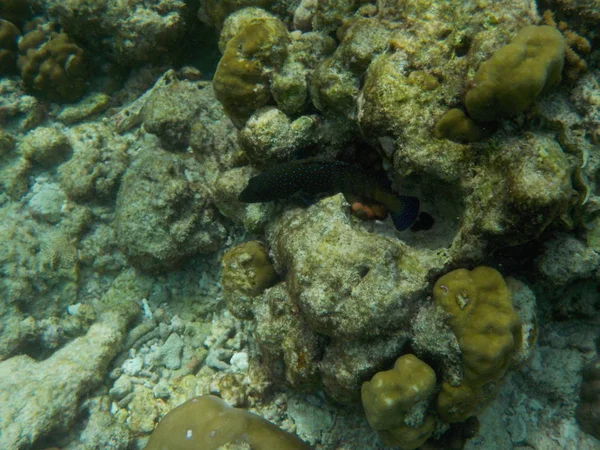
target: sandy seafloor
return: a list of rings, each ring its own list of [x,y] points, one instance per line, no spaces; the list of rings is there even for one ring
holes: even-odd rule
[[[367,422],[360,404],[342,405],[332,400],[318,383],[309,393],[285,383],[280,355],[272,359],[256,337],[256,322],[235,317],[228,311],[221,283],[221,256],[232,247],[254,238],[281,247],[281,228],[269,228],[280,211],[249,209],[235,201],[235,191],[248,180],[250,161],[244,152],[261,153],[246,141],[238,143],[238,130],[225,114],[209,83],[219,60],[218,29],[207,26],[225,18],[217,3],[170,0],[99,1],[33,0],[25,13],[8,0],[2,12],[13,10],[21,33],[35,12],[50,29],[66,33],[85,52],[89,66],[82,94],[65,102],[27,82],[18,68],[0,78],[0,450],[35,449],[142,449],[159,420],[171,409],[194,396],[213,393],[233,405],[250,410],[297,435],[315,449],[364,450],[385,448]],[[600,449],[600,440],[581,430],[575,419],[583,366],[598,357],[596,345],[600,334],[600,55],[594,45],[600,44],[600,3],[591,0],[542,2],[458,2],[475,5],[473,17],[496,7],[496,20],[464,31],[481,48],[475,62],[485,60],[524,24],[539,23],[541,11],[549,8],[592,43],[592,50],[582,55],[588,68],[550,90],[534,107],[542,111],[529,143],[553,128],[547,123],[584,137],[586,149],[563,149],[573,167],[568,183],[578,193],[588,190],[572,219],[562,221],[553,206],[536,213],[556,215],[537,232],[524,231],[516,252],[483,243],[471,258],[467,253],[432,270],[411,302],[428,302],[435,279],[451,269],[487,264],[526,285],[533,297],[537,340],[522,364],[509,369],[494,400],[478,414],[479,429],[461,448],[486,450],[505,449]],[[431,212],[458,218],[447,227],[441,219],[429,234],[396,233],[390,224],[353,222],[351,226],[416,246],[449,248],[462,219],[444,190],[424,189]],[[322,28],[333,37],[342,19],[327,17],[317,20],[318,1],[238,2],[221,2],[224,8],[263,5],[297,35]],[[411,24],[434,21],[446,2],[341,2],[322,2],[347,20],[360,6],[365,16],[386,18],[377,8],[405,9],[405,16],[393,19]],[[256,142],[281,139],[290,141],[272,148],[289,159],[304,148],[330,144],[337,139],[333,124],[326,137],[261,135]],[[513,145],[529,118],[523,114],[502,122],[493,139],[496,152]],[[461,103],[460,92],[439,94],[441,107],[423,119],[430,131],[438,112]],[[323,101],[287,115],[294,119],[304,115],[326,122],[328,104]],[[406,50],[422,36],[415,30],[415,38],[392,44],[418,67],[426,67],[423,58]],[[429,176],[447,177],[437,187],[458,184],[451,171],[415,162]],[[294,268],[274,249],[281,281]],[[340,126],[360,140],[361,133],[349,125],[357,117],[344,117]],[[498,29],[498,42],[486,46],[478,36]],[[444,69],[430,68],[439,81],[444,79]],[[472,77],[478,65],[473,62],[466,72]],[[355,77],[360,88],[364,70]],[[309,78],[315,67],[303,68]],[[544,184],[533,180],[530,189]]]

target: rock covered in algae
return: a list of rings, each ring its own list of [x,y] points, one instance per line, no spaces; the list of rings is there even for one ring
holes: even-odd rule
[[[336,196],[324,200],[305,211],[296,209],[286,213],[269,228],[268,238],[276,267],[280,273],[287,273],[287,281],[264,292],[262,300],[253,302],[252,309],[258,323],[257,337],[271,355],[284,357],[286,368],[286,378],[298,386],[308,387],[316,385],[320,378],[328,393],[338,400],[346,403],[357,400],[360,384],[371,370],[393,356],[406,341],[405,331],[417,305],[417,300],[426,286],[426,276],[436,263],[436,256],[430,251],[414,252],[400,241],[370,234],[359,226],[355,227],[341,205],[342,197]],[[326,345],[319,335],[330,337]]]
[[[309,116],[302,116],[293,121],[279,109],[272,107],[266,107],[257,111],[250,118],[239,134],[241,147],[245,150],[248,156],[253,162],[261,164],[288,161],[301,149],[308,145],[314,138],[316,126],[316,119]]]
[[[159,149],[147,149],[140,153],[125,173],[118,193],[115,220],[116,235],[120,247],[132,265],[147,271],[164,270],[172,269],[185,258],[200,253],[209,253],[218,249],[225,236],[225,230],[219,221],[207,191],[203,188],[199,178],[194,180],[194,173],[198,173],[197,163],[192,159],[176,154],[171,154]]]
[[[280,283],[265,291],[260,300],[253,303],[252,308],[257,323],[256,334],[257,340],[264,349],[267,355],[274,360],[283,360],[285,380],[296,389],[306,391],[314,389],[319,383],[320,374],[319,363],[322,353],[320,338],[313,332],[303,317],[299,314],[299,310],[286,289],[285,283]]]
[[[0,17],[18,25],[22,24],[23,20],[24,21],[32,15],[31,0],[4,0],[0,5]]]
[[[75,339],[43,361],[37,361],[26,355],[16,356],[0,363],[0,371],[3,381],[0,391],[3,407],[0,413],[0,420],[3,424],[0,442],[1,448],[20,449],[30,448],[51,432],[63,432],[68,430],[74,423],[79,411],[79,401],[95,386],[100,385],[108,365],[116,354],[124,334],[125,323],[135,314],[121,315],[114,313],[102,322],[92,325],[86,335]],[[30,400],[24,402],[24,397]]]
[[[581,397],[576,416],[580,427],[586,432],[600,440],[600,358],[597,358],[586,365],[582,371]]]
[[[445,181],[453,181],[460,178],[465,168],[473,160],[474,154],[471,148],[439,142],[432,138],[430,124],[432,115],[443,109],[439,102],[441,87],[431,89],[413,81],[404,74],[405,57],[399,52],[379,56],[368,67],[358,106],[358,122],[362,132],[386,157],[392,160],[399,174],[408,175],[412,172],[428,173]]]
[[[36,164],[46,167],[50,167],[54,166],[70,157],[72,153],[72,148],[68,138],[59,128],[51,127],[38,127],[27,134],[22,141],[19,146],[23,158]]]
[[[371,234],[360,226],[353,226],[350,218],[340,205],[341,195],[322,200],[318,206],[304,211],[295,209],[281,216],[269,231],[268,236],[275,265],[279,272],[287,272],[287,283],[292,297],[296,299],[307,321],[316,332],[339,339],[367,339],[405,326],[416,299],[426,284],[424,278],[435,263],[435,255],[427,251],[416,251],[399,240]]]
[[[172,70],[169,74],[165,74],[165,84],[162,88],[153,90],[142,109],[141,114],[145,129],[149,132],[158,136],[166,149],[183,151],[189,145],[191,130],[193,124],[203,103],[204,97],[202,90],[206,83],[178,79]]]
[[[391,36],[388,29],[379,21],[375,19],[361,19],[353,22],[350,27],[346,29],[342,41],[332,56],[320,63],[315,70],[311,78],[311,97],[314,105],[325,114],[333,113],[352,118],[356,116],[356,106],[361,84],[360,79],[372,60],[387,49],[389,40]]]
[[[258,450],[270,450],[274,449],[289,450],[307,450],[311,448],[295,436],[281,430],[271,423],[257,415],[240,409],[233,408],[216,396],[204,395],[187,401],[167,414],[161,421],[151,436],[144,450],[216,450],[232,444],[246,445],[250,448]]]
[[[78,1],[50,0],[30,0],[51,19],[59,23],[69,35],[120,64],[130,66],[173,58],[183,48],[182,41],[188,26],[193,19],[193,12],[186,1],[178,0],[133,0],[125,2],[108,0]]]
[[[127,166],[129,159],[127,153],[128,145],[107,126],[100,124],[84,124],[71,128],[70,133],[71,141],[74,151],[73,156],[66,162],[60,166],[58,171],[60,184],[70,198],[78,202],[93,200],[106,200],[114,197],[118,188],[118,183]]]

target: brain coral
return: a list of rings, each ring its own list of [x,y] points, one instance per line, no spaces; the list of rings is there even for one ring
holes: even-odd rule
[[[376,373],[371,380],[363,383],[361,391],[362,403],[370,426],[377,431],[385,445],[396,445],[405,450],[412,450],[418,448],[432,435],[435,425],[435,420],[432,415],[423,416],[419,409],[423,410],[424,402],[434,393],[436,385],[436,376],[434,370],[428,365],[410,353],[399,357],[391,370]],[[410,419],[410,414],[416,412],[417,419],[412,419],[413,424],[406,424]]]

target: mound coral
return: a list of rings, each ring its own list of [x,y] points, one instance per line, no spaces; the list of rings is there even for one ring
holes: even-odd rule
[[[232,444],[247,445],[254,450],[309,450],[309,446],[290,433],[286,433],[258,415],[239,409],[233,408],[219,398],[211,395],[205,395],[187,401],[167,414],[160,422],[151,436],[145,450],[216,450]]]
[[[217,99],[221,102],[227,114],[237,126],[241,127],[255,110],[267,104],[272,99],[269,87],[269,72],[281,65],[287,54],[287,47],[289,40],[287,30],[282,22],[275,18],[255,18],[247,21],[239,31],[228,43],[213,78],[213,85]]]
[[[449,316],[449,324],[458,341],[461,352],[464,373],[461,384],[455,387],[445,380],[437,399],[437,412],[443,420],[449,422],[460,422],[475,414],[494,397],[499,385],[511,363],[511,359],[521,344],[521,322],[512,305],[510,293],[500,273],[491,268],[482,266],[471,271],[459,269],[445,275],[436,282],[433,292],[434,303],[442,308]]]
[[[257,296],[273,284],[276,278],[276,274],[264,248],[259,241],[249,241],[233,248],[226,252],[222,259],[222,282],[224,290],[224,298],[231,312],[238,317],[247,318],[252,317],[248,303],[252,301],[252,298]]]
[[[376,373],[371,380],[362,384],[361,396],[367,419],[371,427],[378,432],[385,445],[396,445],[405,450],[412,450],[422,445],[432,435],[435,425],[435,420],[432,415],[425,414],[427,407],[427,399],[433,395],[436,385],[436,375],[431,367],[410,353],[398,358],[393,369]]]
[[[475,121],[488,122],[517,114],[530,107],[538,96],[560,82],[565,55],[565,42],[562,34],[555,28],[548,26],[527,26],[520,31],[510,43],[499,50],[487,61],[480,66],[473,81],[475,86],[467,92],[465,103],[469,114]]]
[[[25,33],[19,43],[19,51],[21,55],[18,59],[18,64],[25,87],[35,94],[59,102],[71,102],[79,99],[86,89],[87,75],[87,65],[83,50],[72,41],[67,34],[49,31],[44,27],[39,25]]]

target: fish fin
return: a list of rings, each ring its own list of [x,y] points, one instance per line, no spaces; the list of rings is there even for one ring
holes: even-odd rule
[[[428,213],[424,211],[420,211],[419,215],[414,224],[410,228],[412,232],[430,230],[435,223],[435,219]]]
[[[418,198],[410,196],[398,196],[399,199],[402,205],[399,211],[390,213],[393,222],[395,227],[398,231],[402,231],[410,227],[416,220],[419,214],[420,203]]]

